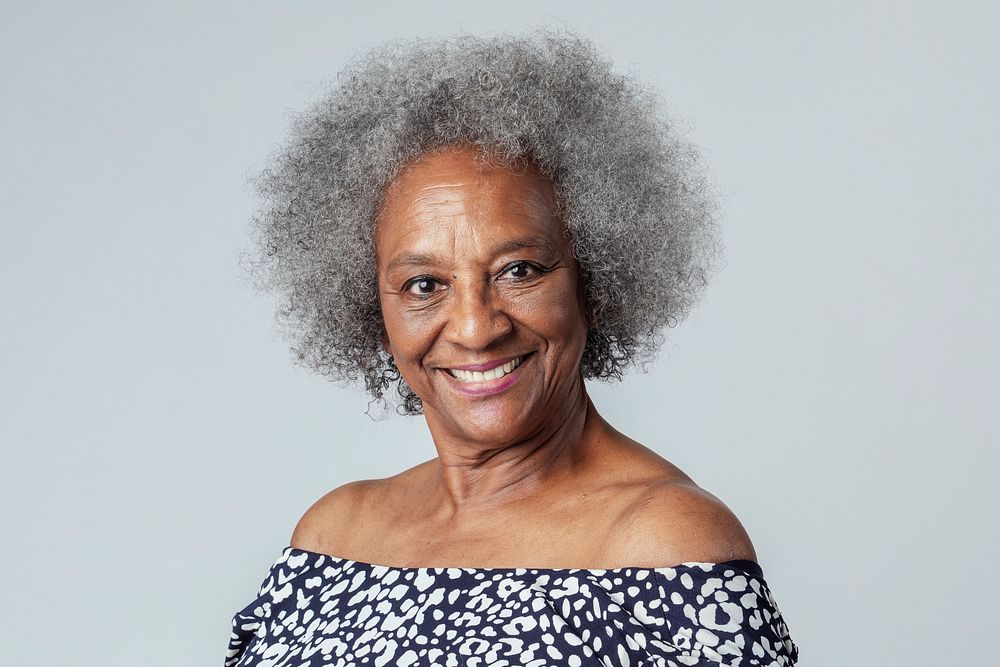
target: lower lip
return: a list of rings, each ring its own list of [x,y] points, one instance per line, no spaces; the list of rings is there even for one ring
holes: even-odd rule
[[[530,354],[525,356],[521,363],[512,371],[500,378],[478,382],[464,382],[454,377],[446,370],[441,370],[456,391],[461,394],[471,397],[479,397],[492,395],[502,392],[518,382],[520,375],[519,371],[530,358]]]

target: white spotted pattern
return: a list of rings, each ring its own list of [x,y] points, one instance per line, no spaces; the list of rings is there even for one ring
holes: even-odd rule
[[[787,667],[795,664],[799,654],[757,564],[749,561],[681,564],[673,567],[596,569],[394,567],[361,562],[288,547],[274,563],[253,601],[234,616],[225,667],[403,666],[408,667],[671,667],[709,665],[749,667]]]

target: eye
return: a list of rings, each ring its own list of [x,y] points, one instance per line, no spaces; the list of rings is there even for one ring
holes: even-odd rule
[[[425,276],[410,279],[404,286],[403,290],[416,296],[429,296],[436,291],[436,286],[440,284],[433,278]]]
[[[541,268],[527,261],[519,261],[505,267],[502,275],[508,275],[516,280],[527,280],[543,272]]]

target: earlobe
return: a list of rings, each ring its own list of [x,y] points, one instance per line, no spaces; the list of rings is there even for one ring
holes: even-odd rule
[[[382,346],[388,356],[392,358],[393,354],[387,333],[383,325],[381,340]]]

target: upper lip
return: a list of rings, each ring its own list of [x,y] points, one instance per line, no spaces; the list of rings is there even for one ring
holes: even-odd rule
[[[484,371],[492,369],[525,356],[526,355],[518,355],[478,364],[461,365],[453,366],[447,366],[446,368],[454,370],[475,371]]]

